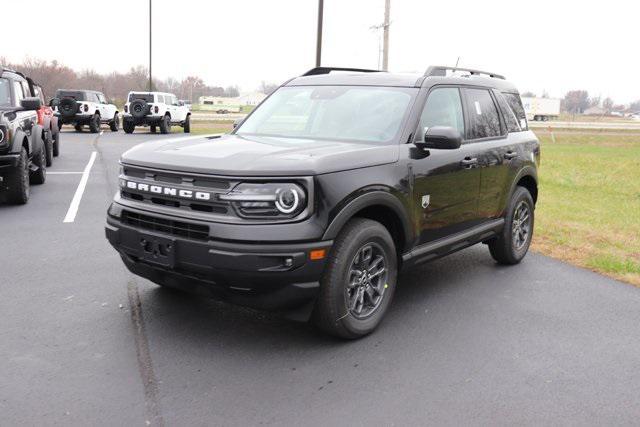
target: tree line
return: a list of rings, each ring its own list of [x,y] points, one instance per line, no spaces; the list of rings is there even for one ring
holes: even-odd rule
[[[573,90],[567,92],[561,100],[561,111],[573,114],[581,114],[591,107],[600,107],[605,114],[611,114],[612,112],[627,113],[631,113],[640,112],[640,100],[637,100],[627,105],[615,103],[613,99],[609,97],[603,99],[599,96],[590,96],[587,90]],[[522,92],[521,97],[535,97],[536,95],[531,92]],[[542,98],[549,98],[548,94],[543,93]]]
[[[144,91],[149,90],[148,69],[142,66],[132,67],[127,73],[114,72],[103,74],[90,70],[76,71],[55,60],[49,61],[40,59],[28,58],[21,63],[12,63],[0,56],[0,64],[6,67],[23,73],[41,85],[48,99],[53,98],[57,89],[77,89],[96,90],[102,92],[115,103],[124,104],[128,91]],[[157,91],[174,93],[178,98],[197,102],[199,97],[205,95],[212,96],[235,97],[239,96],[239,86],[208,86],[199,76],[190,76],[180,80],[170,77],[163,80],[153,78],[153,90]],[[269,86],[263,82],[263,86]]]

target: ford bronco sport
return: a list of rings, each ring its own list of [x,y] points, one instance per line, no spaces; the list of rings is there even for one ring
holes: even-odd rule
[[[130,92],[128,96],[128,100],[124,107],[123,128],[126,133],[132,133],[136,126],[149,126],[152,133],[156,133],[156,127],[159,127],[162,134],[166,134],[171,132],[171,125],[174,124],[182,126],[185,133],[190,133],[190,128],[191,112],[190,107],[182,101],[178,101],[175,95],[169,93],[155,92]]]
[[[12,70],[0,68],[0,195],[2,199],[11,203],[22,204],[27,203],[30,193],[30,184],[41,184],[45,182],[46,176],[46,158],[44,140],[45,132],[42,126],[37,123],[38,119],[37,112],[41,107],[41,102],[39,98],[31,96],[29,85],[25,76]]]
[[[119,253],[129,270],[158,284],[203,293],[238,304],[286,312],[291,318],[311,318],[323,331],[345,338],[357,338],[373,331],[389,308],[397,283],[398,269],[437,258],[480,242],[487,244],[492,257],[500,264],[516,264],[524,258],[532,238],[540,147],[535,135],[529,131],[517,88],[495,73],[431,66],[424,75],[319,67],[283,84],[228,135],[159,141],[136,146],[122,155],[118,194],[108,210],[106,236]]]
[[[82,132],[83,126],[88,125],[91,133],[99,133],[101,123],[108,124],[112,132],[117,132],[120,124],[119,112],[114,104],[110,103],[102,92],[90,90],[67,90],[61,89],[56,92],[54,104],[57,113],[59,117],[59,125],[68,124],[72,124],[77,132]]]

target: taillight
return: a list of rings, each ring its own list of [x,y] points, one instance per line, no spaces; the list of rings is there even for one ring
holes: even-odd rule
[[[154,112],[157,114],[159,111],[159,107],[157,106],[154,107]]]
[[[44,121],[44,111],[40,109],[41,110],[37,110],[37,120],[39,125],[43,125]]]
[[[84,104],[84,112],[88,112],[89,108],[88,104]]]

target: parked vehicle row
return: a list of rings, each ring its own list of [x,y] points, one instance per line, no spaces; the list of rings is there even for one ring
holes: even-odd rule
[[[31,184],[43,184],[46,179],[46,166],[51,164],[53,156],[58,153],[60,144],[56,121],[49,109],[42,106],[44,95],[40,86],[19,72],[3,68],[0,71],[0,197],[9,203],[24,204],[29,200]]]
[[[137,126],[149,127],[153,134],[158,128],[162,134],[170,133],[172,125],[177,125],[183,127],[185,133],[190,133],[191,108],[171,93],[157,92],[129,92],[122,116],[122,125],[126,133],[132,133]],[[76,131],[81,132],[84,126],[88,126],[91,133],[99,133],[101,124],[107,124],[113,132],[117,132],[120,127],[121,114],[116,105],[108,101],[102,92],[90,90],[71,90],[61,89],[56,92],[56,96],[51,102],[58,120],[59,127],[65,124],[73,125]]]

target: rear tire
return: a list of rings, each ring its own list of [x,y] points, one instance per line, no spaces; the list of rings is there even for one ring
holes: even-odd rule
[[[100,130],[100,115],[96,113],[96,114],[93,115],[89,124],[90,132],[93,133],[98,133]]]
[[[368,219],[356,218],[348,222],[337,238],[326,261],[325,269],[320,285],[320,289],[313,316],[314,323],[322,330],[329,334],[346,339],[360,338],[372,332],[379,325],[391,302],[395,290],[397,278],[397,254],[393,240],[387,229],[380,223]]]
[[[128,121],[124,121],[123,124],[123,129],[125,133],[130,134],[134,132],[135,128],[135,126],[133,122]]]
[[[186,120],[185,120],[183,128],[184,128],[184,133],[190,133],[190,115],[187,115]]]
[[[161,120],[159,125],[161,134],[166,134],[170,132],[171,131],[170,120],[169,116],[165,115]]]
[[[83,128],[83,126],[79,124],[75,124],[77,125],[74,125],[74,129],[78,132],[82,132]]]
[[[509,265],[513,265],[519,263],[527,253],[531,242],[534,228],[534,209],[535,207],[532,196],[526,188],[518,186],[513,193],[505,217],[505,224],[503,229],[499,236],[491,240],[488,244],[491,255],[498,264]]]
[[[27,204],[30,195],[29,162],[26,149],[22,147],[17,167],[10,171],[7,175],[7,182],[8,186],[7,199],[9,203],[18,204]]]
[[[110,129],[113,132],[117,132],[119,129],[120,123],[119,118],[119,114],[115,112],[114,119],[109,123]]]
[[[150,128],[150,132],[152,133],[156,133],[156,129],[157,130],[155,125],[151,125]]]

